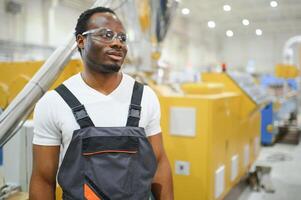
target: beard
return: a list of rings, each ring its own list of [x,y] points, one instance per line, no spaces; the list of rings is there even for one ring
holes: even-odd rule
[[[97,65],[91,65],[90,68],[91,70],[101,73],[107,74],[119,72],[119,71],[121,68],[121,66],[117,64],[99,64]]]
[[[88,57],[90,56],[87,56],[85,61],[86,61],[88,67],[93,71],[100,73],[109,74],[119,72],[121,68],[121,66],[117,64],[102,64],[94,62],[93,60]]]

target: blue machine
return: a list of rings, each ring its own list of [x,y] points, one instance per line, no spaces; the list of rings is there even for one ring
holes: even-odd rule
[[[274,142],[277,132],[276,130],[273,130],[273,127],[274,121],[282,121],[284,116],[288,115],[293,112],[296,108],[297,107],[296,102],[294,99],[284,99],[282,96],[282,103],[280,109],[276,112],[273,111],[273,103],[268,104],[267,106],[262,109],[261,114],[262,119],[261,130],[261,140],[263,145],[270,145]],[[267,88],[271,86],[282,86],[285,84],[287,84],[291,90],[297,90],[298,88],[297,83],[295,79],[286,79],[278,78],[274,76],[270,75],[266,75],[261,77],[261,85],[266,88]]]
[[[275,118],[273,108],[273,104],[272,102],[268,104],[261,110],[261,143],[264,145],[270,145],[274,142],[276,134],[277,133],[273,132],[272,127],[274,123]],[[284,81],[271,75],[266,75],[261,77],[261,85],[266,88],[267,88],[272,85],[282,85]]]
[[[267,127],[274,125],[273,124],[273,103],[270,103],[264,107],[261,111],[261,143],[264,145],[269,145],[273,144],[273,143],[275,139],[275,133],[272,133],[274,132]]]

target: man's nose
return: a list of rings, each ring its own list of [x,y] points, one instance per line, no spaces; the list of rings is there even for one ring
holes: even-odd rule
[[[116,48],[121,49],[127,46],[121,42],[116,36],[115,38],[112,39],[114,40],[112,40],[110,45],[112,49],[113,47]]]

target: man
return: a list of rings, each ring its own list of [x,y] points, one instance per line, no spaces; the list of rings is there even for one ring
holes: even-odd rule
[[[30,188],[30,200],[55,200],[56,176],[63,191],[63,199],[118,199],[141,200],[148,199],[151,189],[156,199],[167,200],[173,199],[172,177],[169,163],[163,148],[160,124],[160,109],[157,97],[149,87],[136,82],[129,76],[119,71],[124,61],[127,51],[125,30],[121,22],[110,8],[97,7],[86,11],[80,15],[77,23],[75,36],[85,69],[80,73],[68,79],[54,91],[47,92],[37,104],[34,113],[33,166]]]

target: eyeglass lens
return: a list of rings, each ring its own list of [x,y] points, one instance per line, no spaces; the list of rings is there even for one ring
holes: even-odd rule
[[[126,43],[127,37],[125,33],[119,32],[121,33],[116,33],[109,29],[100,29],[100,30],[94,33],[93,35],[97,37],[100,37],[100,39],[104,40],[109,42],[116,38],[122,43]]]

